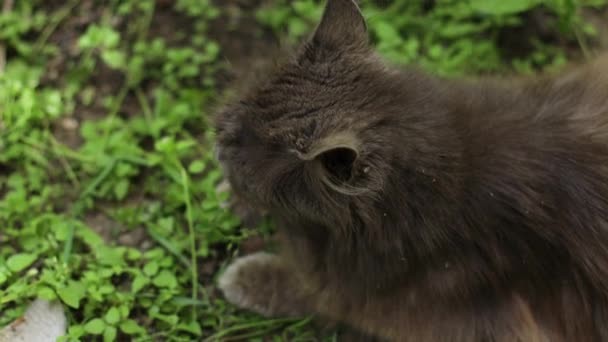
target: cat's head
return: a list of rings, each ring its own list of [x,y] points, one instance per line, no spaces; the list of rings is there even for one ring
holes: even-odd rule
[[[365,21],[356,3],[352,0],[329,0],[321,21],[314,33],[290,59],[219,113],[216,123],[218,157],[233,188],[239,195],[263,207],[326,222],[335,209],[348,210],[352,199],[364,196],[375,196],[383,187],[390,171],[391,155],[399,123],[386,113],[399,107],[404,95],[395,91],[399,81],[391,81],[396,74],[379,60],[370,45]],[[399,146],[400,151],[405,152],[407,146]]]

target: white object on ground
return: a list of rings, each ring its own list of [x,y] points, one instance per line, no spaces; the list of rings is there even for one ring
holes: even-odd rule
[[[67,322],[63,308],[59,302],[52,303],[42,300],[35,300],[26,311],[24,315],[0,331],[0,342],[54,342],[60,337],[66,334]]]

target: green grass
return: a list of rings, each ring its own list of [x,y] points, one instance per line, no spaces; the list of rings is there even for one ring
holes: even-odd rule
[[[107,1],[69,0],[58,6],[35,0],[20,0],[0,14],[0,38],[7,61],[0,72],[0,327],[18,317],[33,298],[58,299],[67,307],[70,324],[68,340],[161,340],[172,341],[257,340],[270,335],[274,341],[313,341],[317,334],[309,319],[266,319],[239,310],[224,302],[214,287],[214,278],[247,238],[269,234],[269,226],[254,230],[241,229],[239,220],[223,207],[230,194],[215,191],[222,176],[212,156],[213,135],[209,119],[224,90],[217,81],[230,69],[222,57],[222,48],[208,32],[225,10],[204,0],[177,0],[160,9],[160,1],[145,0]],[[526,72],[558,66],[578,54],[594,32],[575,12],[581,7],[606,5],[606,0],[568,0],[452,1],[442,0],[432,10],[424,9],[421,1],[397,0],[385,9],[367,0],[363,4],[373,40],[382,54],[395,63],[418,63],[431,72],[448,76],[485,73]],[[291,6],[282,0],[254,11],[260,30],[269,30],[290,44],[299,41],[321,15],[319,1],[298,0]],[[545,42],[533,34],[524,38],[528,45],[514,54],[502,40],[504,33],[531,24],[525,15],[533,10],[548,12],[551,19],[548,24],[561,40]],[[168,10],[178,17],[172,22],[156,22]],[[163,32],[162,25],[174,25]]]

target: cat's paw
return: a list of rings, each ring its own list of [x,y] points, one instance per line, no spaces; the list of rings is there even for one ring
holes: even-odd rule
[[[239,307],[249,309],[265,315],[269,315],[268,309],[259,302],[263,302],[263,298],[258,298],[260,294],[265,292],[260,289],[256,289],[258,276],[255,275],[267,272],[264,269],[273,263],[274,256],[268,253],[260,252],[240,258],[230,264],[218,280],[218,284],[226,299],[231,303]]]
[[[293,281],[293,276],[277,256],[263,252],[259,252],[251,255],[239,258],[230,265],[220,277],[218,281],[219,287],[228,301],[237,306],[246,309],[251,310],[268,317],[287,316],[299,316],[307,313],[304,307],[301,292],[297,288],[297,282]]]

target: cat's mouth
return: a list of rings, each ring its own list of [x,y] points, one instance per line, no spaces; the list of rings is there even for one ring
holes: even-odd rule
[[[215,143],[213,147],[213,151],[214,157],[217,161],[221,163],[221,155],[222,157],[221,151],[222,151],[220,146],[216,143]]]
[[[213,147],[213,152],[215,160],[218,162],[223,173],[225,179],[229,179],[230,174],[229,169],[226,164],[225,161],[225,156],[223,152],[223,148],[219,145],[216,142]]]

